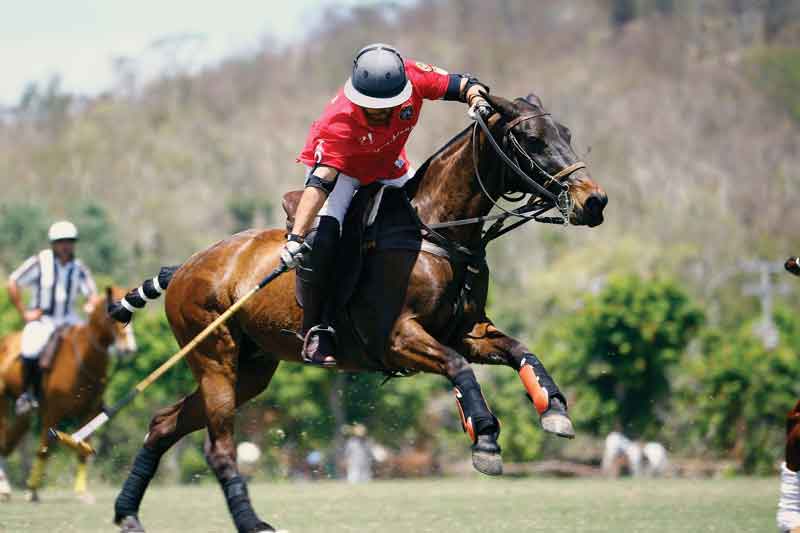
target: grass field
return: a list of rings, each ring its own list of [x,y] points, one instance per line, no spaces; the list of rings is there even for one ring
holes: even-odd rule
[[[588,480],[474,479],[377,482],[354,487],[339,482],[254,484],[249,488],[255,506],[265,520],[292,533],[378,532],[383,533],[435,532],[484,533],[543,531],[603,532],[774,532],[778,479],[626,481]],[[95,488],[96,505],[78,504],[68,491],[44,490],[41,504],[24,503],[21,493],[16,493],[11,503],[0,504],[0,532],[74,532],[87,533],[115,531],[110,522],[116,488]],[[233,529],[220,491],[215,484],[186,487],[152,487],[143,503],[141,518],[148,531],[155,533],[190,532],[227,532]]]

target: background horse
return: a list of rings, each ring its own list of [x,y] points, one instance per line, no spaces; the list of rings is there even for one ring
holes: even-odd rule
[[[72,326],[65,330],[50,369],[42,374],[42,396],[39,409],[42,425],[37,453],[27,482],[30,500],[38,501],[38,491],[42,484],[49,451],[47,430],[67,418],[74,418],[86,422],[101,411],[109,358],[109,349],[113,345],[120,356],[137,350],[132,329],[113,320],[106,314],[106,307],[101,300],[94,307],[86,324]],[[33,412],[17,417],[12,422],[8,417],[14,399],[22,393],[22,367],[19,355],[20,351],[21,333],[16,332],[0,340],[0,455],[5,457],[12,452],[29,428]],[[87,491],[87,459],[85,455],[78,454],[78,464],[74,488],[77,495],[87,502],[92,500]],[[110,302],[124,295],[124,290],[119,288],[107,288],[106,301]],[[11,495],[5,492],[2,499],[8,499]]]
[[[528,390],[541,393],[533,398],[545,430],[564,436],[573,436],[564,398],[538,358],[523,344],[498,330],[485,313],[489,273],[485,262],[482,223],[444,228],[438,234],[438,250],[373,250],[364,260],[361,282],[347,307],[385,371],[420,371],[443,375],[453,383],[464,427],[473,439],[473,462],[478,471],[500,474],[499,423],[489,409],[469,363],[503,364],[520,371]],[[164,452],[187,433],[208,427],[205,457],[221,486],[238,532],[273,531],[272,527],[260,520],[251,506],[245,483],[237,471],[234,436],[235,408],[265,390],[281,360],[299,362],[301,341],[285,332],[300,330],[302,311],[295,299],[295,275],[282,275],[245,304],[239,312],[186,356],[199,387],[192,394],[154,416],[143,446],[115,504],[115,521],[126,531],[144,531],[138,519],[139,504]],[[492,136],[527,176],[506,172],[506,163],[481,130],[466,129],[418,170],[411,193],[418,217],[427,224],[487,215],[501,195],[511,192],[540,194],[543,186],[551,197],[566,192],[571,208],[568,213],[571,224],[600,225],[607,198],[571,148],[569,130],[549,116],[536,96],[511,101],[489,96],[496,113],[487,121]],[[157,285],[167,288],[165,308],[172,329],[180,345],[187,343],[279,264],[279,252],[285,241],[285,230],[247,231],[233,236],[194,255],[175,271],[162,269]],[[352,352],[339,350],[338,368],[347,371],[374,371],[377,365]],[[137,292],[153,294],[152,280],[125,297],[135,302]],[[131,317],[117,305],[111,311],[123,321]]]

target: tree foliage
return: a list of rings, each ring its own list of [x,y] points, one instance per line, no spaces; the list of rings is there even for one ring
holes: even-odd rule
[[[556,328],[554,346],[556,358],[554,369],[562,382],[574,392],[573,415],[582,428],[602,436],[612,430],[619,430],[643,437],[657,435],[661,423],[656,415],[656,407],[670,398],[670,371],[680,363],[682,353],[703,322],[703,314],[681,286],[672,280],[663,278],[647,279],[633,275],[618,275],[610,278],[599,294],[587,298],[582,308]]]

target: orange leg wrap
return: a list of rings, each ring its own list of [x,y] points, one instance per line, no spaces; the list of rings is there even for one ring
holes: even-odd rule
[[[527,392],[533,403],[537,411],[541,416],[549,407],[549,396],[547,390],[540,386],[538,378],[533,368],[530,364],[523,364],[519,371],[519,376],[525,387]]]

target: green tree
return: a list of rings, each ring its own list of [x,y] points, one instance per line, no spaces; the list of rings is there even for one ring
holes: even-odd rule
[[[94,202],[88,201],[77,206],[71,214],[72,219],[78,228],[80,236],[78,255],[93,271],[101,272],[114,276],[128,275],[125,268],[127,255],[120,243],[115,226],[110,219],[104,207]]]
[[[638,436],[656,435],[661,424],[655,415],[658,404],[668,399],[670,390],[669,372],[678,363],[685,348],[703,322],[703,315],[680,285],[666,278],[646,279],[633,275],[611,276],[599,294],[588,298],[581,309],[554,328],[553,355],[553,372],[565,388],[570,389],[574,395],[572,414],[580,428],[602,435],[614,429],[626,431]]]
[[[47,245],[46,237],[47,233],[47,218],[43,209],[37,206],[28,204],[7,204],[0,206],[0,260],[4,269],[9,272],[16,268],[23,261],[28,257],[36,253]]]
[[[737,329],[711,330],[704,335],[702,354],[687,363],[685,367],[690,378],[681,389],[681,401],[678,411],[691,417],[691,424],[687,425],[685,438],[701,446],[695,451],[733,459],[748,473],[771,473],[783,448],[785,416],[800,396],[800,388],[795,377],[800,373],[800,362],[795,354],[800,338],[800,321],[795,313],[785,309],[777,309],[775,317],[781,340],[777,348],[770,350],[766,349],[761,338],[753,332],[754,321],[745,323]]]

